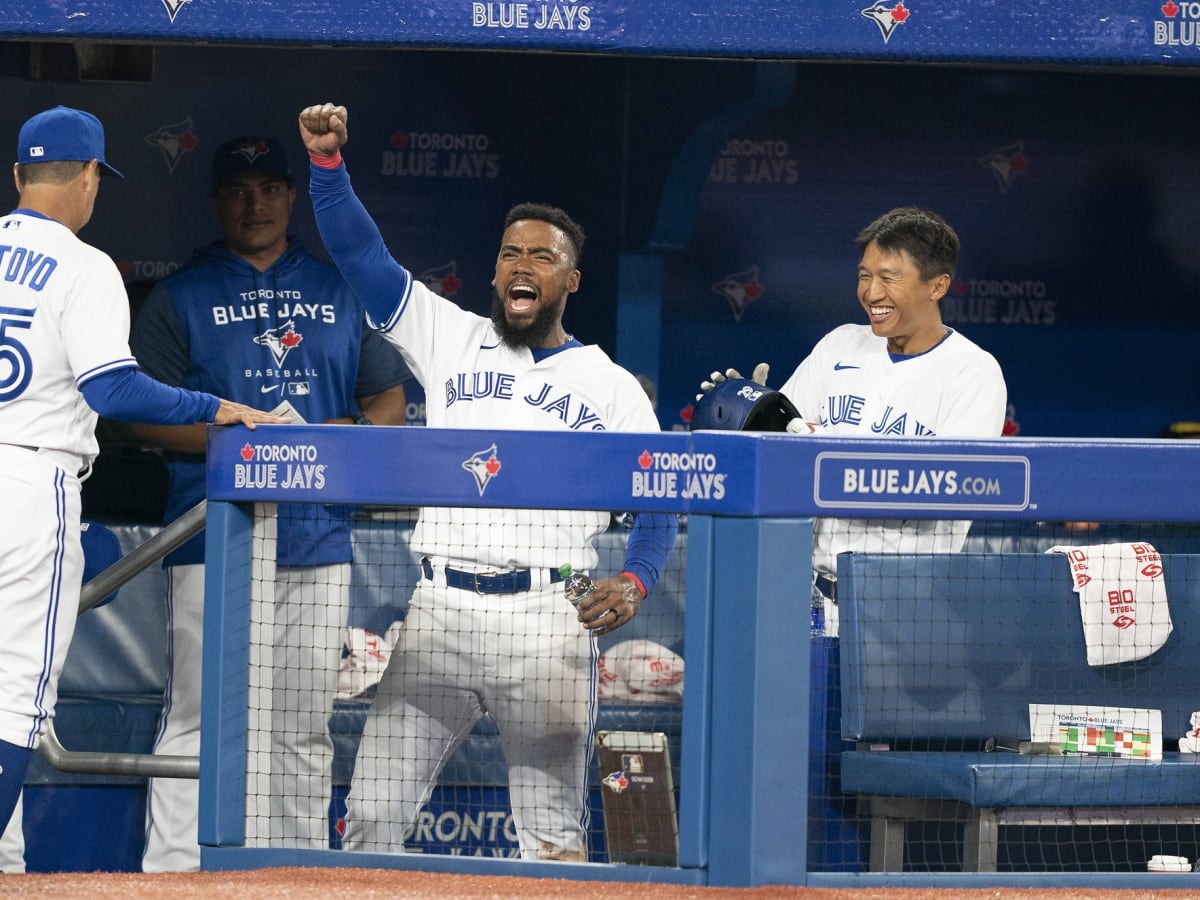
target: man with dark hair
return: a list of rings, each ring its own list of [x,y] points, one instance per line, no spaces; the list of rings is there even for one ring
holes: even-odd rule
[[[220,224],[221,239],[197,251],[191,263],[156,285],[133,324],[132,347],[142,365],[165,382],[218,389],[246,401],[285,410],[294,420],[313,423],[398,425],[405,424],[405,381],[411,376],[398,353],[364,324],[360,305],[334,267],[316,258],[287,233],[296,192],[283,145],[265,136],[248,135],[225,142],[214,151],[210,202]],[[352,508],[321,504],[283,504],[278,507],[271,705],[271,770],[268,826],[270,845],[327,849],[333,746],[328,731],[349,601]],[[169,678],[154,753],[193,756],[199,753],[204,565],[203,533],[168,555]],[[148,786],[144,872],[196,870],[200,862],[197,837],[198,785],[193,779],[153,778]],[[135,428],[140,437],[165,449],[171,483],[165,518],[172,521],[204,498],[206,436],[195,428]]]
[[[379,685],[362,737],[348,800],[346,848],[402,851],[405,831],[414,824],[447,759],[481,716],[489,713],[497,723],[508,772],[513,819],[524,859],[587,860],[587,780],[595,720],[596,638],[630,622],[661,573],[677,529],[675,516],[639,514],[631,529],[623,572],[596,580],[596,590],[574,609],[564,596],[560,565],[583,573],[599,564],[595,540],[609,523],[609,513],[591,511],[423,507],[411,543],[422,558],[422,577],[414,591],[404,627]],[[579,290],[583,231],[564,211],[526,203],[509,211],[496,262],[491,320],[471,313],[430,291],[391,257],[376,226],[352,191],[340,148],[347,142],[346,108],[325,103],[302,110],[299,127],[311,160],[310,190],[318,226],[333,259],[366,306],[368,318],[400,350],[427,391],[429,427],[658,432],[659,425],[641,384],[596,346],[585,346],[564,330],[562,318],[568,298]]]
[[[941,321],[941,301],[950,287],[958,262],[959,240],[952,227],[938,214],[912,206],[891,210],[864,228],[858,236],[858,302],[869,324],[843,324],[823,337],[780,389],[806,420],[822,435],[911,436],[981,438],[1001,436],[1006,410],[1006,387],[1000,367],[993,356]],[[962,548],[970,521],[906,520],[870,520],[821,518],[814,521],[814,602],[823,605],[826,633],[837,635],[836,558],[841,551],[953,552]],[[768,369],[764,363],[755,369],[754,380],[765,385]],[[703,389],[726,377],[715,371]],[[790,429],[806,435],[813,427]]]

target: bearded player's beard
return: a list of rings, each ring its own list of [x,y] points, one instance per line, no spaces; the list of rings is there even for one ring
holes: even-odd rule
[[[492,323],[503,343],[510,348],[540,348],[555,328],[561,316],[563,302],[552,305],[540,305],[532,321],[525,325],[515,325],[507,320],[505,313],[505,302],[499,291],[494,289],[491,316]]]

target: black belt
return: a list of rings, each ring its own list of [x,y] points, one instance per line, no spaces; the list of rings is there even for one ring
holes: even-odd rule
[[[836,602],[837,597],[836,586],[836,581],[829,578],[823,575],[818,575],[815,580],[815,585],[818,590],[823,596],[832,601]]]
[[[446,567],[444,571],[447,587],[470,591],[481,594],[502,594],[524,592],[530,590],[532,582],[531,571],[527,569],[511,570],[500,572],[473,573]],[[423,573],[426,579],[432,580],[434,574],[432,565],[428,558],[421,558],[421,564]],[[549,583],[556,583],[564,580],[557,570],[547,569]]]

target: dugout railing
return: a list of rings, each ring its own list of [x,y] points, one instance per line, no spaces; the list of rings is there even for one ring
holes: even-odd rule
[[[1200,483],[1200,445],[1184,441],[1037,440],[1010,437],[991,441],[841,439],[719,433],[599,434],[496,432],[329,426],[210,430],[200,836],[204,869],[238,869],[285,865],[376,867],[604,880],[746,886],[774,884],[846,887],[878,885],[1163,886],[1162,877],[1133,872],[899,872],[823,871],[811,858],[809,795],[810,754],[827,752],[828,737],[809,712],[822,687],[811,682],[808,592],[813,517],[968,519],[978,522],[1195,522]],[[672,512],[687,515],[686,689],[683,700],[680,756],[678,865],[671,867],[284,849],[248,845],[246,819],[251,613],[257,532],[271,504],[294,502],[585,509]],[[483,491],[464,464],[487,448],[501,466]],[[905,492],[900,472],[927,473],[924,490]],[[1170,887],[1200,887],[1200,875],[1175,875]]]

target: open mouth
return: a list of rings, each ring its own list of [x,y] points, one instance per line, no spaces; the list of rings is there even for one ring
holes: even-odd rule
[[[508,306],[511,311],[519,313],[528,311],[535,305],[538,296],[537,291],[532,285],[519,283],[510,285],[507,295]]]

